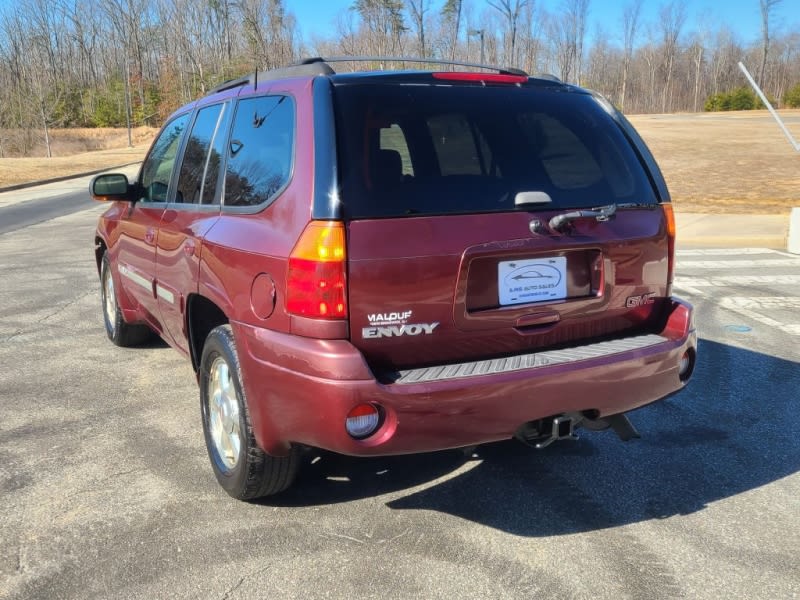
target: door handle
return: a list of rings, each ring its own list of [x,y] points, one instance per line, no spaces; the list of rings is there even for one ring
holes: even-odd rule
[[[145,240],[147,244],[153,245],[155,241],[156,233],[154,228],[148,228],[145,233]]]

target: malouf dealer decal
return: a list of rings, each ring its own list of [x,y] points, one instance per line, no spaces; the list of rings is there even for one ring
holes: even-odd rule
[[[371,339],[389,337],[427,335],[431,335],[440,322],[426,323],[408,323],[412,315],[412,310],[405,310],[405,311],[369,314],[367,316],[370,326],[362,328],[362,337],[365,339]]]

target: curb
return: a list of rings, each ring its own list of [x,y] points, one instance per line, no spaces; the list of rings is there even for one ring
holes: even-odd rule
[[[114,169],[119,169],[141,163],[142,161],[141,160],[123,164],[117,165],[97,170],[61,176],[53,178],[31,182],[20,183],[4,187],[0,187],[0,193],[19,190],[37,186],[60,182],[107,172]]]
[[[689,246],[703,248],[764,248],[786,250],[786,237],[774,235],[772,236],[757,236],[745,237],[732,235],[730,236],[704,236],[700,235],[690,236],[682,236],[679,232],[676,241],[676,247]]]

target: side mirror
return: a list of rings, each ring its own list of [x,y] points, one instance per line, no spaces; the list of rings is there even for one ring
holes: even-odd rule
[[[93,178],[90,184],[90,192],[94,200],[99,201],[129,201],[132,199],[130,193],[131,187],[125,174],[113,173],[115,174],[102,174]]]

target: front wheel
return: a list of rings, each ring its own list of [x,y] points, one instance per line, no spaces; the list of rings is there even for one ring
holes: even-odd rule
[[[297,451],[294,447],[286,458],[270,456],[257,446],[253,432],[242,381],[240,365],[231,326],[223,325],[212,330],[205,341],[200,366],[200,390],[202,417],[205,441],[214,473],[218,481],[228,494],[240,500],[250,500],[278,493],[290,486],[296,474],[299,460]]]
[[[104,253],[101,264],[101,303],[103,312],[105,329],[108,337],[115,345],[122,347],[136,346],[144,342],[151,336],[151,332],[147,326],[138,324],[130,324],[125,322],[118,304],[110,260],[107,253]]]

